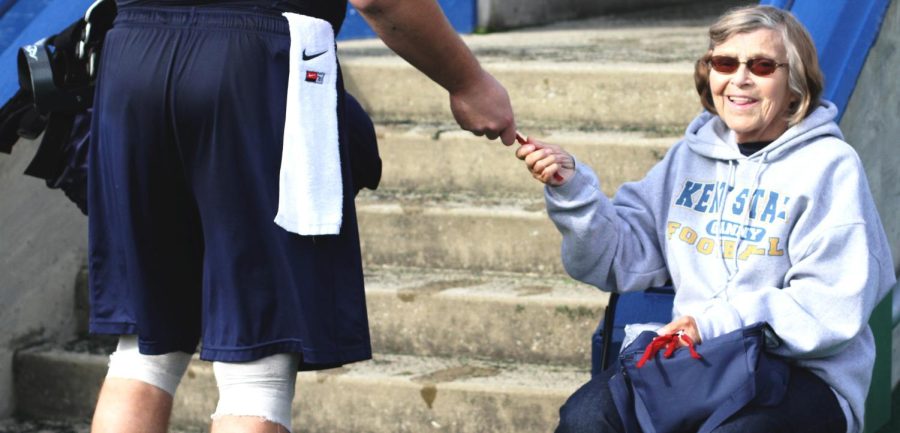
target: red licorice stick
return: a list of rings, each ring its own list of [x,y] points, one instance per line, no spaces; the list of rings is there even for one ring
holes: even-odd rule
[[[542,147],[529,141],[528,137],[516,130],[516,138],[517,142],[521,145],[528,144],[535,146],[536,150],[542,149]],[[553,179],[559,182],[563,182],[564,179],[558,172],[553,174]]]

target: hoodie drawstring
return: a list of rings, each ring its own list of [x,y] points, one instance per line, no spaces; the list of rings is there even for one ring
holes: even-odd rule
[[[751,196],[748,203],[748,208],[741,225],[741,229],[742,229],[750,224],[750,216],[755,207],[749,206],[755,203],[756,192],[759,186],[763,169],[763,168],[767,162],[768,151],[761,154],[761,162],[757,162],[757,169],[753,178],[753,182],[749,191]],[[739,235],[735,250],[734,258],[735,274],[739,271],[739,262],[738,258],[741,245],[744,237]]]
[[[736,170],[736,164],[734,160],[728,160],[729,168],[729,172],[725,189],[724,194],[720,201],[718,219],[718,228],[716,236],[716,242],[722,252],[721,256],[723,267],[725,268],[728,278],[722,290],[724,290],[732,278],[732,272],[727,263],[727,259],[725,257],[722,237],[724,214],[724,212],[729,194],[733,189],[734,185]],[[721,291],[715,294],[717,296]]]
[[[756,192],[760,184],[763,168],[768,162],[768,156],[769,152],[763,152],[760,156],[761,161],[757,162],[757,168],[749,193],[747,208],[740,226],[737,232],[737,238],[732,259],[733,267],[730,267],[725,256],[725,249],[722,240],[721,234],[723,230],[724,220],[724,200],[719,210],[717,237],[717,242],[722,253],[722,262],[727,274],[727,278],[725,283],[721,289],[713,296],[716,297],[724,293],[726,301],[728,298],[728,294],[727,290],[731,282],[738,273],[740,269],[739,257],[743,239],[742,229],[750,224],[750,215],[753,209],[750,205],[754,203]],[[729,179],[725,199],[727,199],[727,193],[734,187],[737,165],[733,160],[728,160],[729,164]]]

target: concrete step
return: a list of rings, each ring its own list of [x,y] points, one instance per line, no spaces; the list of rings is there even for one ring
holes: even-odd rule
[[[566,277],[495,273],[482,273],[425,269],[383,267],[366,269],[366,294],[372,340],[375,352],[439,356],[463,356],[531,363],[563,365],[591,365],[591,337],[603,315],[608,296],[593,287],[577,283]]]
[[[655,129],[667,132],[679,132],[701,109],[693,81],[693,64],[706,50],[706,27],[714,15],[701,15],[701,19],[669,19],[664,16],[648,19],[635,15],[627,17],[601,18],[497,34],[464,36],[464,39],[486,68],[505,85],[511,96],[519,124],[527,129],[533,127]],[[359,99],[375,119],[382,122],[410,121],[418,123],[424,121],[452,122],[445,91],[409,66],[377,40],[340,42],[339,49],[347,89]]]
[[[614,16],[606,16],[599,19],[613,22],[624,19],[632,21],[659,21],[663,19],[667,22],[705,23],[729,7],[747,3],[746,1],[724,0],[635,0],[624,1],[604,0],[559,0],[552,2],[537,0],[478,0],[478,14],[479,28],[491,30],[519,27],[614,12],[619,12]]]
[[[299,374],[294,404],[295,414],[293,422],[296,432],[351,432],[367,433],[443,431],[462,433],[473,432],[548,432],[555,426],[559,405],[590,376],[586,369],[480,361],[475,359],[418,357],[394,355],[378,355],[374,360],[331,370]],[[107,357],[99,354],[77,353],[50,348],[39,348],[20,352],[16,357],[16,395],[20,414],[27,418],[58,420],[90,418],[99,387],[105,374]],[[176,395],[173,425],[182,428],[193,428],[206,425],[215,406],[217,395],[211,364],[194,359]]]
[[[498,196],[540,199],[544,185],[532,179],[522,162],[515,157],[515,146],[505,147],[497,141],[491,142],[463,131],[454,126],[420,125],[413,127],[378,125],[377,132],[383,165],[382,182],[378,189],[399,191],[405,193],[419,192],[430,193],[465,193],[487,197]],[[661,136],[650,131],[570,131],[536,129],[522,131],[543,141],[560,145],[575,156],[578,161],[594,167],[600,177],[604,192],[611,196],[623,182],[641,179],[652,166],[658,162],[679,137]]]
[[[518,124],[525,128],[542,127],[638,129],[654,128],[665,133],[677,132],[702,110],[694,88],[692,63],[611,63],[521,61],[514,64],[484,62],[484,67],[506,86],[510,94]],[[446,92],[410,66],[395,58],[358,57],[341,61],[348,90],[359,99],[369,114],[378,122],[451,122],[453,118],[449,110]]]
[[[591,336],[604,314],[608,295],[593,287],[556,273],[544,275],[488,271],[471,271],[431,268],[416,268],[372,265],[365,268],[366,295],[372,344],[375,352],[437,356],[468,356],[500,360],[561,365],[589,365],[591,357]],[[78,299],[87,298],[86,272],[81,272],[77,281]],[[87,335],[87,311],[77,311],[76,315],[81,323],[80,335]]]
[[[41,419],[34,420],[30,419],[12,419],[0,420],[0,433],[90,433],[90,420],[86,419],[82,420],[77,419],[64,421]],[[208,430],[200,427],[175,427],[168,430],[169,433],[204,433]]]
[[[499,271],[560,274],[564,272],[560,258],[561,236],[547,216],[542,197],[538,196],[531,200],[474,197],[462,195],[406,195],[364,192],[357,197],[357,210],[364,263],[368,266],[390,265],[475,271]]]
[[[375,352],[435,356],[467,356],[499,360],[561,365],[589,365],[591,356],[590,339],[605,311],[608,295],[591,286],[577,282],[565,276],[494,272],[480,272],[383,266],[371,266],[365,269],[366,297],[372,343]],[[86,300],[86,272],[82,272],[77,280],[78,298]],[[76,311],[82,325],[79,335],[87,335],[87,311]]]

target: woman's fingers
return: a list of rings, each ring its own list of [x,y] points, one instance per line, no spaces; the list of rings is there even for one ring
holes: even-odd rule
[[[531,172],[533,177],[543,183],[554,186],[558,186],[564,183],[571,173],[574,168],[574,164],[572,158],[563,150],[558,146],[540,141],[535,139],[531,139],[525,144],[521,144],[516,151],[517,158],[524,161],[528,170]],[[563,169],[567,170],[567,176],[559,174]]]
[[[536,150],[536,146],[529,144],[523,144],[516,149],[516,155],[518,159],[523,160],[530,154]]]
[[[661,335],[665,335],[679,332],[680,331],[684,333],[693,340],[693,342],[698,344],[701,342],[698,328],[694,319],[692,316],[681,316],[658,330],[657,333]],[[683,345],[686,343],[682,342],[680,343]]]
[[[550,150],[546,149],[542,149],[534,152],[534,154],[539,155],[535,159],[532,170],[535,172],[544,172],[545,169],[557,162],[556,157]]]

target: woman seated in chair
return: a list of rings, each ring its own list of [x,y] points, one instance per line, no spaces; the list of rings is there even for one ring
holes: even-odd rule
[[[835,120],[837,108],[819,97],[824,83],[812,39],[791,14],[775,8],[755,6],[729,11],[711,26],[709,49],[696,63],[695,82],[704,111],[688,126],[684,136],[641,181],[624,184],[611,201],[604,196],[595,173],[558,146],[533,140],[516,151],[536,179],[544,183],[548,213],[563,235],[562,255],[565,268],[575,278],[612,292],[637,291],[672,280],[676,291],[672,321],[657,332],[664,334],[681,331],[699,343],[757,322],[767,322],[783,343],[772,353],[789,360],[791,377],[784,400],[774,407],[747,405],[716,428],[714,432],[782,432],[853,433],[862,431],[866,398],[875,357],[874,339],[867,322],[874,307],[896,282],[890,251],[859,157],[845,141]],[[559,432],[624,432],[607,384],[615,369],[611,367],[578,390],[561,409]]]

